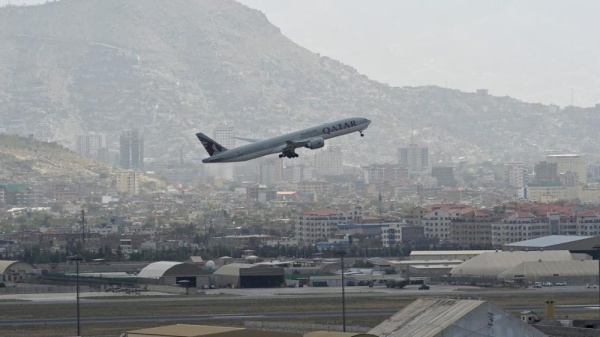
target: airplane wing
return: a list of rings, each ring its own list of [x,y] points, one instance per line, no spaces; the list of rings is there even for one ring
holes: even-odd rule
[[[239,137],[233,137],[236,139],[245,141],[250,142],[252,143],[261,141],[262,139],[247,138]]]
[[[294,141],[286,141],[286,144],[287,146],[285,150],[292,150],[297,148],[306,146],[310,141],[310,139],[306,140]]]

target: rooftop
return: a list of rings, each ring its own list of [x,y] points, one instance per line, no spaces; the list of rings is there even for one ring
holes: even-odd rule
[[[593,236],[585,236],[563,235],[552,235],[548,236],[507,244],[508,247],[512,246],[517,247],[525,246],[542,248],[555,245],[573,242],[588,239],[593,238]]]

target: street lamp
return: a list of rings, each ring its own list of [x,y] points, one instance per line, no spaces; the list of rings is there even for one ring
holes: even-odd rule
[[[79,262],[82,261],[82,258],[76,255],[69,257],[70,262],[71,261],[75,261],[76,265],[76,296],[77,318],[77,336],[81,336],[80,319],[80,298],[79,277]]]
[[[341,259],[341,270],[342,290],[342,304],[343,324],[343,332],[346,332],[346,323],[345,302],[345,287],[344,266],[344,256],[348,253],[344,250],[339,250],[335,252],[337,253],[335,254],[340,255]]]

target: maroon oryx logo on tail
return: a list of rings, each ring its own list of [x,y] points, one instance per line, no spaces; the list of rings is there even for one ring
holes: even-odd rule
[[[196,135],[210,156],[212,156],[219,153],[227,150],[227,149],[213,140],[202,133],[197,133]]]

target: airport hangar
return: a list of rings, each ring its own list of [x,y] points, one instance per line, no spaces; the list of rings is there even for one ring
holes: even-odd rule
[[[138,275],[138,282],[142,284],[165,285],[180,285],[190,287],[196,287],[199,285],[210,285],[210,275],[202,269],[202,267],[191,263],[164,261],[158,261],[150,264],[143,268]]]
[[[284,271],[284,267],[278,267],[267,264],[254,264],[233,263],[222,266],[213,273],[212,278],[215,284],[219,287],[250,288],[264,288],[279,287],[283,286],[285,282]]]
[[[451,278],[476,281],[482,281],[494,283],[507,281],[525,285],[535,282],[550,282],[554,284],[561,281],[567,282],[568,285],[584,285],[589,283],[598,284],[598,262],[593,260],[586,254],[571,253],[567,250],[530,250],[528,251],[502,251],[485,253],[471,259],[453,268],[450,274]]]
[[[12,260],[0,260],[0,282],[5,281],[12,282],[16,282],[21,281],[27,277],[27,275],[32,273],[36,270],[35,266],[25,262],[21,262]]]
[[[532,239],[503,245],[503,251],[548,250],[567,250],[573,253],[583,253],[597,258],[598,250],[593,246],[600,246],[600,236],[586,236],[564,235],[551,235]]]

